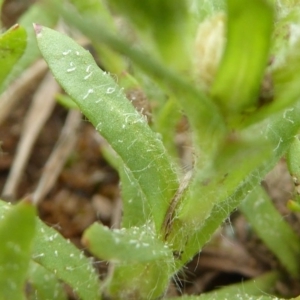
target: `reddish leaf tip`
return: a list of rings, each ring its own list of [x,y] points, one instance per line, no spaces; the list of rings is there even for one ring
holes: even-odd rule
[[[42,26],[39,24],[33,23],[33,25],[36,35],[40,35],[42,30]]]

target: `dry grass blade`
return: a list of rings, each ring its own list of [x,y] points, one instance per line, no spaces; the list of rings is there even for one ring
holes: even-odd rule
[[[53,186],[69,155],[73,148],[78,136],[77,132],[81,121],[81,113],[77,110],[70,110],[67,117],[66,121],[59,138],[56,144],[55,148],[51,154],[44,168],[44,171],[36,189],[33,195],[33,203],[37,204],[43,199]]]
[[[24,72],[19,79],[16,80],[0,97],[0,125],[7,118],[11,111],[14,106],[29,89],[33,82],[40,78],[47,70],[47,66],[45,61],[39,60]]]
[[[111,223],[111,228],[115,228],[113,229],[119,228],[121,227],[122,211],[122,201],[121,197],[117,197],[115,200],[114,210],[113,211]]]
[[[12,166],[6,183],[4,187],[3,194],[7,197],[14,197],[18,184],[20,180],[34,144],[43,126],[51,114],[55,104],[55,95],[59,91],[59,87],[54,78],[49,74],[44,79],[34,96],[33,101],[24,121],[24,125],[14,161]]]

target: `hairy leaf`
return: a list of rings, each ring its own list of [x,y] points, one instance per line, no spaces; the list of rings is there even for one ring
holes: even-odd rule
[[[257,277],[254,279],[241,282],[242,283],[232,284],[227,286],[211,292],[201,294],[200,296],[185,296],[178,298],[172,298],[169,300],[222,300],[226,299],[235,300],[280,300],[272,295],[265,295],[272,291],[274,286],[276,282],[280,277],[279,273],[275,272],[269,272]]]
[[[12,69],[16,63],[20,58],[23,54],[26,48],[27,42],[27,35],[25,29],[21,26],[15,25],[0,36],[0,66],[1,64],[0,73],[0,85],[1,85]]]
[[[300,104],[298,103],[294,108],[281,116],[274,117],[267,122],[263,131],[261,128],[264,124],[259,124],[259,130],[262,130],[261,135],[265,137],[268,141],[272,143],[274,148],[269,153],[261,162],[260,166],[255,168],[247,174],[243,173],[243,169],[236,168],[235,173],[236,177],[234,181],[239,183],[233,188],[230,174],[226,176],[226,173],[220,171],[219,175],[214,178],[212,188],[206,190],[207,181],[201,181],[201,177],[197,179],[203,187],[197,195],[202,197],[188,199],[185,206],[185,210],[177,212],[177,217],[174,221],[174,251],[183,251],[181,258],[178,262],[178,267],[180,267],[199,251],[210,238],[212,234],[228,216],[255,187],[260,183],[263,178],[275,165],[282,156],[287,150],[293,140],[294,135],[298,133],[300,126],[300,118],[298,118],[300,111]],[[197,211],[200,216],[205,215],[205,210],[207,218],[201,219],[197,218]],[[254,128],[249,131],[253,134],[257,133],[258,128]],[[213,204],[210,203],[209,199],[215,199]],[[229,184],[230,191],[227,190],[227,184]],[[242,175],[237,181],[239,174]],[[194,215],[194,218],[189,217]]]
[[[68,37],[50,29],[36,25],[35,29],[37,33],[38,44],[43,56],[57,80],[65,90],[73,99],[99,132],[104,136],[123,161],[125,168],[129,169],[138,182],[141,190],[145,195],[150,206],[157,230],[161,225],[168,206],[168,201],[176,191],[177,185],[177,177],[172,168],[171,160],[167,154],[161,140],[157,136],[149,127],[144,118],[140,115],[126,98],[111,76],[99,69],[91,55],[85,50]]]
[[[49,227],[40,221],[38,223],[39,229],[35,238],[33,250],[32,259],[54,274],[60,279],[69,284],[77,295],[84,300],[95,299],[100,299],[100,283],[95,270],[92,265],[92,262],[77,248],[68,240],[66,240],[55,230]]]
[[[100,283],[95,270],[92,265],[91,261],[77,248],[67,240],[62,237],[60,233],[44,224],[41,220],[37,219],[37,231],[33,243],[31,254],[32,259],[71,287],[82,300],[96,299],[94,300],[100,299]],[[28,234],[26,230],[28,221],[25,225],[19,225],[15,231],[18,236],[19,241],[23,242],[23,235],[25,238]],[[14,207],[9,205],[3,201],[0,201],[0,215],[5,217]],[[12,229],[6,229],[6,234],[13,232]],[[15,221],[23,218],[20,217],[13,220],[15,224],[20,224]],[[18,299],[13,297],[6,298],[7,299]],[[7,278],[7,274],[5,274],[5,278]],[[25,251],[26,254],[26,247],[24,247]]]
[[[1,87],[0,92],[4,90],[6,86],[7,86],[14,80],[27,68],[34,62],[37,60],[40,54],[36,44],[36,42],[32,25],[33,22],[40,22],[48,26],[52,26],[56,23],[58,18],[58,14],[56,10],[47,11],[43,5],[36,3],[29,8],[21,17],[18,21],[20,25],[26,29],[27,35],[27,46],[25,50],[24,54],[20,59],[15,65],[12,71],[6,79],[3,87]]]
[[[23,200],[15,206],[9,207],[0,211],[1,220],[0,221],[0,241],[1,245],[0,254],[0,299],[7,299],[24,300],[25,298],[24,292],[26,276],[28,270],[33,241],[35,234],[36,219],[35,218],[35,208],[28,200]]]
[[[288,272],[294,276],[300,276],[300,269],[297,262],[300,254],[300,241],[298,236],[293,231],[273,205],[267,194],[261,187],[257,187],[240,205],[241,210],[248,220],[251,226],[264,243],[278,258],[282,264],[288,271]]]
[[[66,300],[68,299],[62,283],[58,280],[57,276],[40,265],[31,261],[28,276],[28,283],[30,286],[28,293],[28,299],[31,300],[50,300],[48,299],[55,300]]]
[[[110,261],[123,263],[146,262],[161,260],[168,260],[172,263],[172,254],[169,248],[157,239],[154,232],[148,224],[141,227],[132,227],[129,229],[121,229],[109,230],[109,228],[95,223],[86,230],[83,237],[83,242],[93,254],[102,259]]]
[[[108,279],[105,286],[110,296],[115,299],[130,299],[134,297],[137,299],[146,299],[152,294],[151,299],[155,299],[162,295],[173,272],[173,255],[169,247],[161,241],[157,239],[155,232],[150,224],[139,227],[134,227],[127,229],[116,229],[112,231],[100,224],[94,224],[84,232],[83,242],[92,253],[98,257],[114,263],[113,267],[114,271]]]
[[[171,94],[185,112],[188,117],[195,143],[195,148],[196,156],[201,155],[201,162],[198,161],[200,165],[207,160],[206,156],[210,156],[219,145],[219,139],[223,136],[226,131],[226,126],[222,117],[216,105],[201,91],[193,84],[186,77],[172,71],[160,62],[156,60],[146,52],[136,48],[107,28],[101,20],[93,20],[93,22],[81,19],[78,14],[71,12],[60,3],[56,2],[53,8],[60,10],[66,22],[79,30],[94,41],[98,43],[104,43],[117,52],[126,56],[148,76],[159,85],[165,93]],[[171,47],[176,52],[176,48]]]

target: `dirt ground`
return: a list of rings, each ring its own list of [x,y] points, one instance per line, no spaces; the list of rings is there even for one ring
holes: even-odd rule
[[[80,248],[82,248],[80,241],[83,231],[90,225],[97,220],[108,226],[116,226],[120,217],[120,195],[117,172],[108,164],[101,153],[101,149],[105,144],[103,140],[88,121],[83,118],[73,129],[72,134],[74,138],[67,153],[67,158],[61,162],[61,170],[54,182],[40,201],[38,206],[40,218],[49,225],[53,226]],[[269,270],[280,269],[280,265],[274,257],[250,229],[244,217],[236,210],[221,229],[217,232],[211,242],[186,267],[170,287],[168,295],[197,294],[212,290],[218,287],[254,278]],[[3,192],[7,187],[11,168],[18,155],[18,144],[25,133],[25,120],[34,96],[42,78],[31,82],[18,101],[9,113],[7,117],[0,125],[0,190],[2,194],[2,199],[13,202],[29,194],[36,192],[44,173],[49,170],[49,166],[44,167],[54,149],[65,124],[68,113],[66,109],[57,104],[53,105],[53,111],[41,126],[40,131],[30,150],[19,181],[14,187],[9,194]],[[263,183],[278,208],[295,229],[299,232],[299,219],[286,210],[285,205],[293,188],[283,160]],[[275,288],[279,292],[288,297],[300,295],[300,288],[298,284],[287,277],[285,282],[279,282]],[[11,12],[15,17],[23,8],[11,7],[6,8],[6,15],[1,17],[6,20],[7,24],[12,22],[13,18],[8,16]],[[99,270],[105,277],[106,265],[100,265]],[[183,156],[190,153],[182,153]]]

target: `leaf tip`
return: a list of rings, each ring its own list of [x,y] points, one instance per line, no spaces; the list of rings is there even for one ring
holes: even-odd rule
[[[19,23],[15,24],[11,27],[11,30],[15,30],[19,28],[21,26],[18,24]]]
[[[83,245],[88,248],[90,244],[90,242],[88,238],[84,236],[83,237],[81,240],[82,245]]]
[[[40,24],[34,23],[33,22],[33,27],[37,36],[40,36],[41,34],[42,28],[43,28]]]
[[[33,200],[31,195],[28,195],[22,199],[22,202],[26,205],[34,206],[32,205],[34,205]]]

